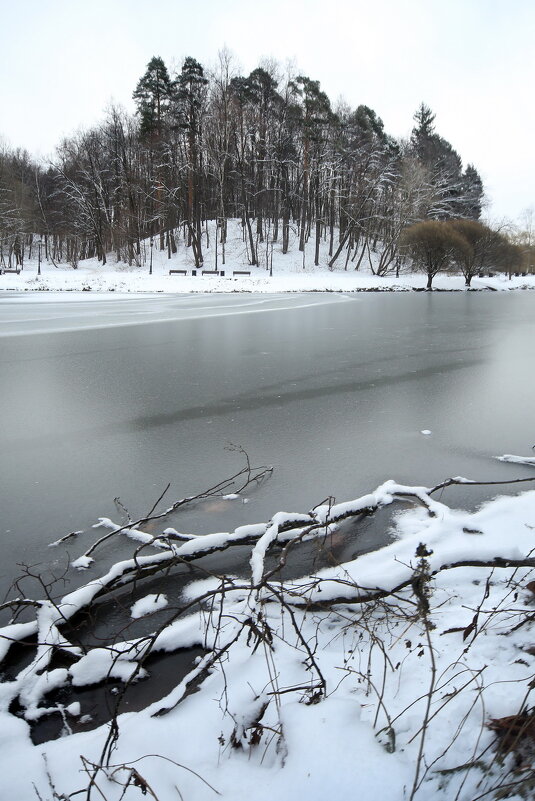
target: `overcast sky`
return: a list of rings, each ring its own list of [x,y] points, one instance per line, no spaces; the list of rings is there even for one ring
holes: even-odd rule
[[[387,131],[396,136],[409,136],[413,113],[422,100],[436,112],[436,129],[459,152],[465,165],[472,161],[482,175],[491,204],[488,213],[492,218],[517,218],[525,208],[535,205],[535,105],[533,98],[535,71],[535,0],[266,0],[65,0],[0,0],[0,135],[9,145],[27,148],[33,155],[50,156],[62,137],[99,121],[111,100],[133,111],[132,92],[152,55],[160,55],[170,68],[178,68],[188,54],[210,68],[223,46],[231,51],[243,73],[251,72],[263,58],[273,58],[285,65],[290,60],[299,72],[319,81],[334,104],[341,95],[352,107],[366,103],[382,117]]]

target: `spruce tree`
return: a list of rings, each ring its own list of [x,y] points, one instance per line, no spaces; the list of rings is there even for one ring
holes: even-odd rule
[[[428,106],[422,102],[413,117],[414,121],[418,124],[413,129],[411,139],[415,144],[423,140],[428,139],[433,135],[435,130],[434,123],[436,116]]]
[[[481,217],[482,203],[484,192],[482,180],[476,168],[470,163],[466,168],[462,177],[463,193],[463,212],[462,216],[470,219],[477,220]]]

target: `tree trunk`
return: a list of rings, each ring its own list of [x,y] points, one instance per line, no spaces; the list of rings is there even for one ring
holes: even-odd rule
[[[345,232],[339,243],[338,247],[334,255],[329,262],[329,269],[333,269],[334,264],[338,258],[346,243],[349,238],[352,228],[348,227]]]
[[[308,194],[309,172],[309,145],[308,138],[305,136],[304,143],[303,168],[303,186],[300,230],[299,249],[300,251],[304,251],[305,243],[305,236],[307,224],[308,210]]]

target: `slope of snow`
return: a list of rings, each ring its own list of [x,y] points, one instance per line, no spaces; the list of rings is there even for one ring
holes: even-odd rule
[[[296,234],[291,235],[289,252],[283,255],[280,241],[272,245],[259,244],[259,265],[251,268],[242,234],[241,224],[235,220],[229,222],[224,266],[222,262],[221,244],[218,246],[217,269],[225,271],[225,276],[202,275],[199,269],[196,276],[192,276],[193,262],[191,251],[180,240],[177,253],[168,259],[167,250],[161,251],[156,247],[156,238],[153,250],[153,274],[149,276],[150,250],[147,239],[143,244],[143,266],[131,266],[117,261],[114,254],[109,254],[107,265],[103,266],[94,258],[79,263],[77,270],[66,264],[41,263],[41,276],[37,276],[37,259],[27,260],[21,273],[0,275],[0,290],[39,291],[47,290],[66,291],[169,293],[210,292],[256,292],[263,293],[317,291],[336,292],[425,289],[427,277],[422,273],[390,274],[384,277],[373,275],[370,266],[377,267],[379,254],[372,254],[372,264],[364,258],[359,269],[355,271],[355,263],[350,261],[345,270],[345,253],[341,254],[332,271],[328,267],[328,244],[323,240],[321,244],[319,266],[314,266],[314,240],[309,240],[304,253],[299,252]],[[498,289],[535,288],[535,275],[509,278],[500,274],[493,277],[473,278],[472,289]],[[464,290],[464,278],[460,275],[438,274],[433,282],[434,288],[445,290]],[[207,247],[203,236],[204,270],[216,270],[215,227],[212,223],[209,227],[211,247]],[[171,270],[187,270],[187,275],[168,275]],[[249,271],[251,276],[233,276],[233,271]]]

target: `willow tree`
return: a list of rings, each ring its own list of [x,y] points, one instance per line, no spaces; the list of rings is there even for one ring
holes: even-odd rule
[[[455,231],[444,221],[428,220],[411,225],[403,231],[401,238],[401,245],[406,254],[412,258],[417,269],[427,273],[427,290],[431,290],[433,278],[440,272],[449,269],[453,263],[461,258],[463,253],[468,253],[470,247],[466,239]]]
[[[470,287],[472,278],[481,271],[490,268],[495,260],[502,237],[487,226],[475,220],[463,219],[457,219],[449,222],[450,229],[465,239],[468,246],[457,253],[457,263],[465,279],[466,286]]]

